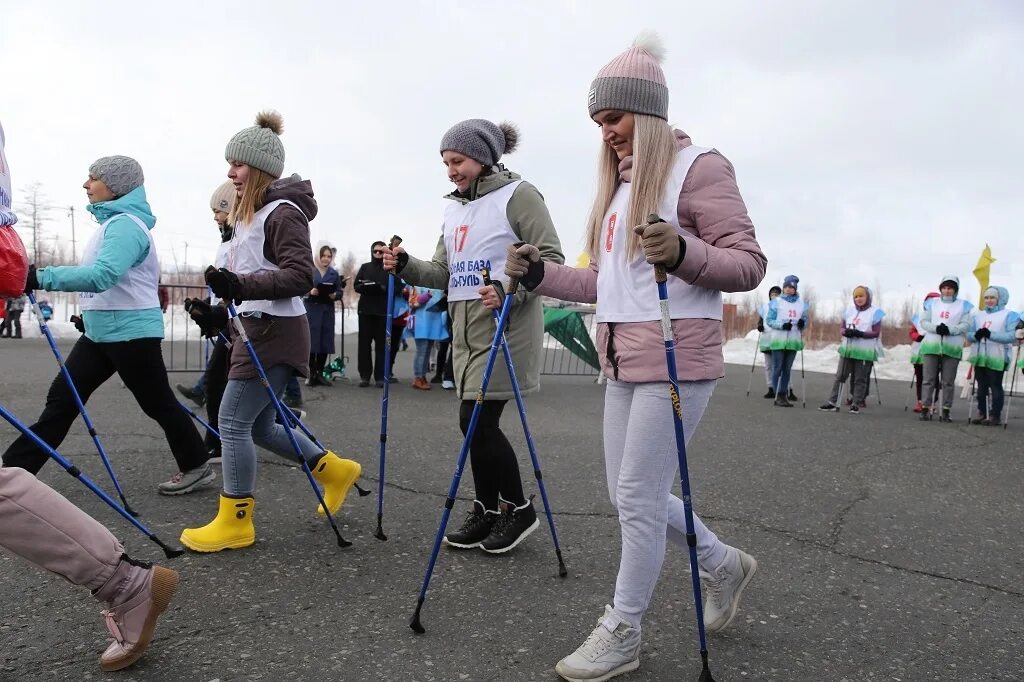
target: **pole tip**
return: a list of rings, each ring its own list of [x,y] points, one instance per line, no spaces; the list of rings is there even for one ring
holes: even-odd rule
[[[336,533],[339,547],[344,548],[350,547],[353,543],[343,538],[340,533]]]
[[[383,541],[387,541],[388,539],[387,535],[384,532],[382,526],[378,525],[377,529],[374,535],[377,539]]]
[[[409,626],[416,634],[425,634],[425,629],[422,625],[420,619],[420,614],[422,603],[417,605],[417,606]]]

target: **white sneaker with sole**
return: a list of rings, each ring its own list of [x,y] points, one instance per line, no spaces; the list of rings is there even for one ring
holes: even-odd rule
[[[207,462],[201,466],[186,472],[178,472],[168,481],[158,484],[158,492],[165,495],[181,495],[191,493],[213,482],[216,478],[216,474],[213,470],[211,465]]]
[[[734,547],[729,547],[722,563],[710,573],[700,570],[700,577],[704,585],[706,597],[704,608],[704,620],[705,628],[712,633],[723,630],[735,616],[744,590],[756,571],[757,563],[753,557]]]
[[[639,667],[639,651],[641,640],[640,628],[634,628],[620,618],[611,607],[606,605],[604,615],[587,639],[575,652],[558,662],[555,669],[562,678],[570,682],[602,682],[622,674],[635,670]]]

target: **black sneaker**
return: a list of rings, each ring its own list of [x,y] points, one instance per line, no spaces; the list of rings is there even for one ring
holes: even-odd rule
[[[775,406],[784,407],[794,407],[787,399],[785,395],[779,396],[775,398],[774,404]]]
[[[471,549],[481,546],[482,541],[488,537],[499,519],[498,511],[486,511],[479,501],[474,500],[472,510],[468,512],[465,521],[460,529],[446,533],[443,541],[450,546],[462,549]]]
[[[828,402],[818,407],[819,411],[838,412],[840,408],[832,402]]]
[[[858,414],[860,413],[860,409],[858,405],[856,404],[852,404],[849,408],[849,413],[852,414]]]
[[[533,506],[533,495],[520,507],[510,506],[507,512],[503,513],[492,529],[490,534],[480,545],[483,550],[489,553],[498,554],[508,552],[517,546],[539,526],[539,521]]]
[[[919,418],[922,421],[932,421],[932,408],[924,407]]]
[[[799,399],[793,391],[794,390],[790,389],[788,395],[787,399],[791,402],[795,402],[799,401]]]
[[[206,401],[206,397],[204,393],[194,391],[193,388],[184,386],[180,384],[176,384],[176,389],[181,395],[197,404],[199,407],[203,407]]]
[[[949,408],[943,408],[939,420],[940,422],[951,423],[952,421]]]
[[[370,383],[371,382],[367,379],[361,379],[358,385],[359,388],[369,387]]]
[[[774,399],[776,396],[775,389],[773,388],[768,388],[767,392],[766,393],[763,397],[765,399]]]

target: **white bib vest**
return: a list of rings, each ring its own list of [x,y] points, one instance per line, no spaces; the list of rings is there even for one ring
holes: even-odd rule
[[[11,179],[4,149],[5,145],[4,129],[0,126],[0,225],[7,225],[16,223],[16,217],[12,207]]]
[[[944,302],[940,299],[933,299],[931,305],[931,323],[935,325],[944,324],[951,328],[959,324],[967,309],[967,302],[963,299],[958,299],[948,303]],[[922,342],[925,346],[941,344],[951,346],[961,346],[964,339],[963,335],[941,337],[936,333],[926,332],[925,337]]]
[[[978,365],[1001,371],[1005,368],[1009,361],[1009,344],[1000,343],[988,338],[981,341],[975,341],[972,351],[971,364]],[[1005,309],[991,313],[980,310],[975,312],[975,323],[978,329],[985,328],[991,331],[1004,331],[1010,311]]]
[[[839,351],[841,355],[854,359],[874,361],[878,358],[879,338],[850,338],[844,337]],[[872,306],[862,311],[853,306],[849,306],[844,313],[844,324],[847,329],[854,329],[866,333],[872,331],[874,321],[879,311],[878,307]]]
[[[279,267],[266,259],[263,252],[265,241],[265,220],[279,205],[288,204],[301,211],[297,205],[287,200],[277,200],[269,203],[255,213],[252,223],[245,225],[237,223],[234,228],[232,237],[226,250],[227,269],[237,274],[247,274],[269,271],[280,271]],[[251,312],[259,312],[282,317],[295,317],[305,314],[305,308],[299,296],[281,299],[244,301],[236,307],[238,313]]]
[[[101,293],[79,292],[80,305],[83,310],[142,310],[160,307],[158,292],[158,285],[160,277],[160,267],[152,234],[143,221],[131,214],[120,213],[103,222],[87,243],[80,265],[88,266],[96,260],[108,225],[115,219],[122,216],[127,217],[143,231],[149,241],[149,249],[146,258],[138,265],[131,267],[113,287]]]
[[[652,266],[645,261],[642,250],[638,249],[632,261],[626,261],[627,246],[634,226],[645,220],[646,216],[635,219],[628,215],[632,183],[620,183],[603,219],[604,231],[597,283],[597,296],[600,303],[597,310],[597,322],[641,322],[661,319],[658,294]],[[720,292],[688,284],[676,276],[668,278],[669,307],[671,319],[722,319],[722,301]],[[658,206],[658,214],[666,222],[674,226],[678,234],[684,234],[678,220],[678,203],[683,184],[692,165],[699,156],[713,150],[705,147],[689,146],[678,153]]]
[[[507,286],[508,280],[504,273],[507,247],[519,239],[507,219],[507,204],[522,181],[518,180],[510,183],[470,202],[464,203],[452,202],[445,209],[443,232],[449,264],[448,301],[479,300],[478,289],[484,284],[479,270],[488,268],[492,280],[499,280]]]

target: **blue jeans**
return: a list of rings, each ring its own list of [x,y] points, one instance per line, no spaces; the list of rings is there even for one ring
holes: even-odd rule
[[[790,385],[791,370],[797,355],[797,351],[793,350],[772,350],[772,369],[773,371],[772,382],[776,389],[776,394],[781,397],[787,395]]]
[[[414,363],[414,377],[425,377],[429,372],[430,355],[434,344],[434,340],[424,339],[415,339],[416,349]]]
[[[255,486],[257,462],[255,444],[295,463],[298,459],[284,426],[275,422],[276,410],[259,378],[245,380],[229,379],[223,396],[219,414],[219,420],[222,448],[222,468],[224,493],[235,496],[251,496]],[[292,433],[304,459],[312,466],[323,452],[300,431],[293,429]],[[294,369],[287,365],[276,365],[267,371],[269,383],[279,397]]]

